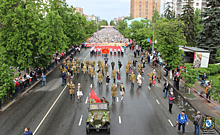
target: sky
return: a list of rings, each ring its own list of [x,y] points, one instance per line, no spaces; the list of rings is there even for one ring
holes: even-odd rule
[[[83,8],[83,10],[84,14],[89,15],[93,15],[98,16],[102,19],[104,19],[110,22],[112,20],[115,18],[117,18],[121,15],[125,15],[129,16],[130,14],[130,0],[66,0],[68,4],[68,5],[72,6],[71,5],[75,7],[79,7]],[[161,7],[162,9],[162,5],[161,3]],[[160,0],[162,1],[164,0]]]

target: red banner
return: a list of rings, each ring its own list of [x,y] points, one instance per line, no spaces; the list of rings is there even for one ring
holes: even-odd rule
[[[108,48],[104,48],[101,50],[102,54],[109,54],[109,49]]]

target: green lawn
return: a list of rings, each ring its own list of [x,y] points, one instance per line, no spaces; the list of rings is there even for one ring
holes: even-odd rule
[[[215,118],[215,124],[219,129],[220,127],[220,118]]]

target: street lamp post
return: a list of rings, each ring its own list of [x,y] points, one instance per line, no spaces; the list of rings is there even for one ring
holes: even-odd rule
[[[153,55],[154,47],[154,21],[153,24],[153,38],[152,49],[152,53]]]

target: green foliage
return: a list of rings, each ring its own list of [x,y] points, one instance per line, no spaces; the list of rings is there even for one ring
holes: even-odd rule
[[[1,77],[0,82],[0,100],[4,100],[5,96],[10,92],[10,90],[14,89],[15,85],[13,81],[14,77],[14,73],[13,75],[14,70],[9,68],[10,66],[1,61],[0,62],[1,65],[0,70],[0,79]]]
[[[101,20],[99,23],[99,30],[103,28],[103,27],[100,26],[108,26],[108,24],[107,20]]]
[[[164,19],[156,21],[155,32],[157,43],[155,46],[157,47],[158,51],[160,51],[162,55],[162,59],[172,68],[170,69],[176,69],[174,68],[178,65],[182,65],[182,58],[181,54],[184,54],[182,50],[179,49],[179,45],[185,45],[186,43],[185,37],[183,31],[184,27],[185,27],[183,22],[179,20],[175,20],[171,19],[172,20]]]
[[[211,90],[210,94],[214,100],[219,102],[220,104],[220,95],[219,97],[220,93],[220,87],[219,83],[220,79],[219,77],[217,81],[215,80],[213,80],[211,86],[213,87],[209,90]]]
[[[115,26],[115,24],[113,20],[111,20],[110,23],[111,26]]]
[[[125,34],[124,32],[127,27],[127,22],[124,20],[119,20],[118,23],[117,29],[122,35],[126,35]]]
[[[157,8],[154,12],[153,16],[152,17],[152,22],[156,23],[156,21],[160,18],[159,11],[158,13]]]
[[[198,68],[194,69],[192,68],[194,67],[190,66],[187,65],[184,70],[185,71],[181,72],[181,77],[184,78],[185,83],[184,84],[187,88],[191,88],[195,85],[194,84],[197,80],[199,73]]]
[[[196,31],[197,37],[201,31],[202,31],[203,27],[204,26],[199,23],[201,20],[200,14],[201,10],[197,8],[195,11],[196,27]]]
[[[209,62],[212,63],[218,62],[216,58],[218,53],[220,40],[220,14],[220,4],[219,0],[207,0],[207,4],[206,8],[203,9],[206,11],[202,12],[201,13],[201,17],[205,19],[201,20],[201,24],[203,24],[203,30],[202,30],[197,38],[197,43],[198,47],[210,51],[210,58]]]
[[[175,17],[175,13],[171,10],[174,8],[170,5],[169,1],[167,4],[166,2],[166,8],[164,12],[163,16],[168,19],[168,20],[176,18]]]
[[[184,30],[184,34],[186,38],[187,44],[187,46],[194,46],[192,47],[196,46],[196,35],[197,37],[196,28],[196,20],[194,10],[194,8],[190,6],[191,1],[189,0],[187,4],[183,6],[181,17],[180,19],[184,22],[185,26],[186,27],[182,30]]]

